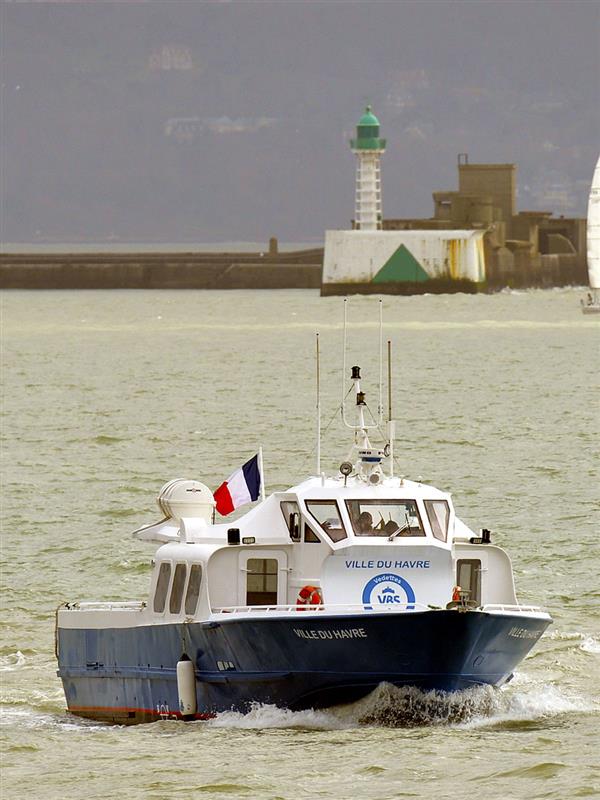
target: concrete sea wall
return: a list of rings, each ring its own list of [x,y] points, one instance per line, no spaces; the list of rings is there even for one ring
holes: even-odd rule
[[[323,250],[315,249],[280,253],[109,253],[83,254],[68,253],[38,254],[34,253],[0,254],[0,288],[9,289],[262,289],[320,288],[321,280]]]

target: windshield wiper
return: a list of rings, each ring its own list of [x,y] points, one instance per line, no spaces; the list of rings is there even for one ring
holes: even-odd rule
[[[395,531],[388,537],[388,541],[392,541],[393,539],[404,531],[408,529],[410,532],[410,520],[407,511],[405,514],[405,523]]]

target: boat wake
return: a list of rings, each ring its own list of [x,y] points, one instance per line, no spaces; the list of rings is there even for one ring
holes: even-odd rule
[[[566,695],[557,687],[545,684],[531,684],[524,678],[519,686],[496,689],[492,687],[478,687],[457,692],[421,691],[412,687],[400,688],[387,684],[382,684],[368,696],[358,702],[325,711],[308,710],[295,712],[270,705],[255,704],[248,713],[224,712],[206,724],[214,727],[248,729],[270,729],[338,730],[363,726],[397,728],[464,725],[477,726],[529,723],[546,720],[565,713],[586,713],[597,710],[595,702],[576,695]]]
[[[500,689],[481,687],[450,693],[435,691],[424,692],[414,688],[399,688],[383,683],[369,695],[358,702],[325,710],[293,711],[271,705],[255,703],[247,713],[231,711],[218,713],[214,719],[187,724],[226,729],[253,730],[271,729],[309,731],[347,730],[359,727],[390,728],[441,727],[508,727],[552,724],[551,720],[565,714],[598,713],[600,702],[572,693],[565,693],[556,686],[531,680],[525,675],[518,675],[510,686]],[[57,690],[49,693],[30,692],[26,701],[7,703],[5,698],[0,711],[0,727],[13,727],[29,729],[72,729],[96,731],[119,727],[71,716],[61,709],[61,692]],[[182,727],[180,722],[169,720],[155,724]]]

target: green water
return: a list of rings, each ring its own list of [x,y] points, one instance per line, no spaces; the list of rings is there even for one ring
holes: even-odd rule
[[[89,723],[67,715],[54,661],[54,608],[64,600],[145,598],[153,547],[131,539],[131,530],[160,516],[153,500],[160,486],[172,477],[194,477],[214,487],[263,444],[267,491],[293,484],[314,470],[314,333],[321,332],[323,428],[333,419],[323,443],[323,466],[334,471],[349,447],[334,411],[341,397],[341,301],[311,292],[6,292],[2,297],[2,506],[3,528],[1,678],[2,720],[2,798],[261,798],[365,798],[555,798],[600,796],[597,737],[600,706],[599,475],[598,471],[600,323],[580,314],[578,291],[562,290],[475,296],[384,297],[385,336],[393,341],[394,404],[399,471],[451,490],[459,514],[472,528],[488,527],[513,559],[519,600],[546,606],[556,620],[506,689],[465,693],[444,704],[384,687],[354,706],[325,712],[297,712],[259,706],[246,716],[228,712],[209,722],[164,722],[127,729]],[[378,306],[376,298],[351,299],[348,362],[362,365],[369,403],[376,407]]]

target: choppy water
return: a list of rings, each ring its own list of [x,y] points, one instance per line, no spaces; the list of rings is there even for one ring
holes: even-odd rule
[[[136,599],[146,594],[152,546],[133,541],[128,532],[159,517],[153,498],[163,482],[175,476],[200,478],[213,487],[263,444],[268,489],[282,488],[314,469],[314,331],[321,332],[324,427],[333,416],[340,396],[341,301],[311,292],[9,292],[2,297],[3,446],[3,630],[0,644],[3,756],[2,799],[105,798],[354,798],[555,798],[600,796],[598,745],[600,654],[598,469],[600,325],[579,312],[579,291],[560,290],[477,296],[385,297],[386,335],[394,341],[394,416],[399,420],[397,454],[402,472],[452,490],[459,513],[470,526],[491,528],[513,557],[520,600],[547,605],[556,621],[506,689],[481,689],[446,698],[383,687],[360,703],[328,711],[294,713],[262,706],[248,714],[226,713],[207,723],[162,722],[127,729],[91,723],[66,715],[53,654],[53,609],[65,599]],[[377,300],[351,300],[349,362],[362,365],[372,406],[376,406]],[[324,462],[333,468],[347,455],[344,434],[334,420],[324,444]]]

